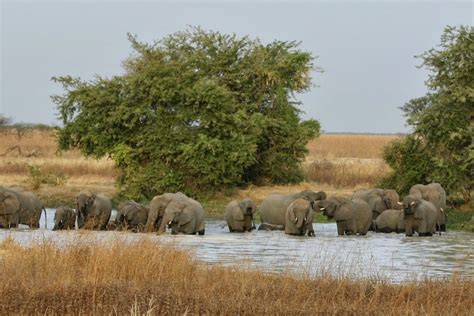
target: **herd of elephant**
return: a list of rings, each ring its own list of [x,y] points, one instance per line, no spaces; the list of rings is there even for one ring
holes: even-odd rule
[[[409,194],[401,201],[396,191],[389,189],[372,189],[355,191],[351,198],[333,197],[327,198],[326,193],[307,190],[292,195],[273,194],[264,199],[259,208],[261,223],[258,230],[284,230],[286,234],[300,236],[315,236],[313,225],[314,212],[320,212],[328,218],[336,221],[338,235],[366,235],[369,230],[386,233],[395,232],[412,236],[415,232],[420,236],[431,236],[436,232],[446,231],[446,218],[444,212],[446,205],[446,193],[439,183],[432,183],[427,185],[417,184],[411,188]],[[63,206],[56,208],[53,230],[75,229],[77,224],[78,229],[103,230],[131,230],[137,232],[156,232],[160,235],[170,228],[172,234],[194,234],[205,235],[205,211],[200,203],[182,193],[165,193],[154,197],[148,207],[131,200],[123,202],[118,205],[116,218],[111,222],[112,206],[110,199],[103,194],[84,191],[78,194],[76,200],[76,210]],[[22,224],[27,225],[31,228],[38,228],[42,210],[47,213],[35,194],[20,187],[0,187],[0,228],[12,228]],[[253,200],[246,198],[239,201],[232,201],[225,208],[225,218],[230,232],[246,232],[256,229],[254,221],[258,208]]]

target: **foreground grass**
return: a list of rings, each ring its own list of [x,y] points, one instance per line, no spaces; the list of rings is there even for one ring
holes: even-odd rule
[[[304,275],[272,274],[226,267],[205,265],[194,260],[189,253],[159,244],[154,240],[144,238],[125,243],[119,240],[103,242],[79,236],[78,239],[60,247],[49,240],[23,248],[9,238],[0,245],[0,280],[0,314],[150,314],[182,315],[189,314],[261,315],[370,314],[404,315],[429,314],[472,315],[474,303],[474,281],[454,277],[448,280],[427,280],[397,285],[378,280],[360,280],[322,276],[310,278]]]

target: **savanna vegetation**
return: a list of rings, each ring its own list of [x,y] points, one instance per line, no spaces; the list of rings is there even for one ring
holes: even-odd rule
[[[128,36],[135,53],[124,62],[125,73],[111,78],[98,77],[88,82],[68,76],[52,78],[64,86],[65,94],[53,96],[65,128],[59,130],[58,138],[60,149],[78,148],[84,155],[99,158],[110,156],[120,172],[116,182],[125,196],[137,199],[148,198],[165,191],[180,191],[194,195],[223,190],[247,183],[296,183],[304,179],[300,166],[307,152],[306,143],[319,134],[319,123],[312,119],[305,121],[301,119],[295,94],[309,89],[311,85],[310,71],[314,69],[312,53],[301,50],[296,42],[275,41],[265,45],[260,40],[191,28],[149,44],[139,42],[135,36]]]
[[[49,240],[22,247],[9,238],[0,245],[0,259],[2,264],[0,294],[0,314],[81,314],[186,315],[190,314],[263,315],[369,314],[402,315],[429,314],[472,315],[474,303],[474,281],[455,277],[444,280],[423,280],[400,284],[391,284],[381,279],[355,280],[349,277],[332,277],[324,274],[316,277],[308,277],[303,270],[298,274],[282,273],[277,274],[240,268],[204,264],[194,260],[189,253],[144,238],[125,242],[119,240],[99,241],[85,234],[69,245],[61,246]]]
[[[426,83],[428,91],[427,95],[411,100],[401,107],[407,119],[407,124],[412,127],[413,133],[404,138],[392,143],[385,149],[383,157],[393,171],[382,181],[382,185],[395,188],[402,193],[407,193],[413,183],[420,183],[439,182],[454,200],[459,195],[467,207],[471,208],[471,195],[474,187],[474,29],[471,25],[458,27],[447,27],[442,35],[440,45],[418,56],[422,61],[421,66],[430,72]]]

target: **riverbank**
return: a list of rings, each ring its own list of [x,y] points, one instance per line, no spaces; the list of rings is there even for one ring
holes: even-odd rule
[[[227,314],[252,315],[259,314],[279,315],[298,314],[310,315],[319,314],[381,314],[394,315],[435,314],[472,315],[474,303],[474,280],[454,277],[444,280],[424,280],[400,284],[391,284],[381,279],[359,280],[347,276],[333,277],[324,274],[311,278],[302,271],[299,275],[282,272],[276,274],[215,265],[206,265],[194,259],[189,252],[163,245],[144,237],[127,243],[120,240],[104,242],[78,238],[67,245],[60,247],[52,241],[45,240],[23,248],[10,238],[0,244],[0,258],[2,262],[0,296],[0,313],[41,314],[151,314]]]
[[[53,128],[19,130],[11,129],[1,129],[0,156],[0,185],[20,185],[34,191],[48,208],[56,208],[61,205],[74,207],[77,193],[84,190],[104,193],[111,198],[115,207],[119,202],[115,182],[118,172],[115,168],[112,160],[105,158],[99,160],[83,157],[79,151],[73,150],[62,152],[58,151]],[[201,201],[206,211],[206,216],[211,219],[222,219],[225,205],[232,200],[250,197],[258,203],[271,193],[292,193],[307,189],[326,192],[330,196],[351,196],[354,190],[365,188],[374,187],[380,178],[390,170],[381,158],[383,147],[393,140],[403,136],[394,135],[324,134],[309,143],[307,147],[309,152],[303,166],[306,182],[297,185],[279,186],[252,186],[226,193],[220,193]],[[448,229],[474,231],[473,224],[469,223],[474,211],[471,207],[467,210],[448,210]],[[317,223],[328,221],[319,213],[316,218]]]

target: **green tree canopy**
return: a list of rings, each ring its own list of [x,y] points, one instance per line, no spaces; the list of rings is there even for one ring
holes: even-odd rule
[[[295,94],[309,89],[311,85],[310,72],[313,68],[311,53],[300,50],[296,42],[275,41],[264,46],[259,40],[193,28],[171,35],[152,44],[141,43],[134,36],[128,35],[135,53],[124,62],[124,74],[110,78],[97,77],[87,82],[68,76],[52,78],[63,85],[65,94],[52,96],[64,125],[59,134],[60,149],[79,148],[85,155],[97,157],[111,156],[122,173],[117,184],[131,197],[150,197],[159,192],[180,190],[193,194],[218,190],[248,182],[295,182],[303,179],[299,165],[307,152],[305,146],[308,141],[319,134],[320,125],[316,120],[301,121]]]
[[[385,185],[393,186],[406,193],[413,183],[427,183],[433,181],[439,182],[452,194],[461,193],[467,203],[470,199],[470,195],[474,187],[474,43],[474,28],[470,26],[459,27],[447,27],[442,35],[440,47],[429,50],[421,55],[423,62],[421,66],[426,68],[430,72],[426,84],[429,92],[424,96],[410,101],[401,108],[404,112],[408,123],[413,129],[413,133],[404,140],[393,143],[385,149],[385,159],[393,169],[393,173],[383,181]]]

